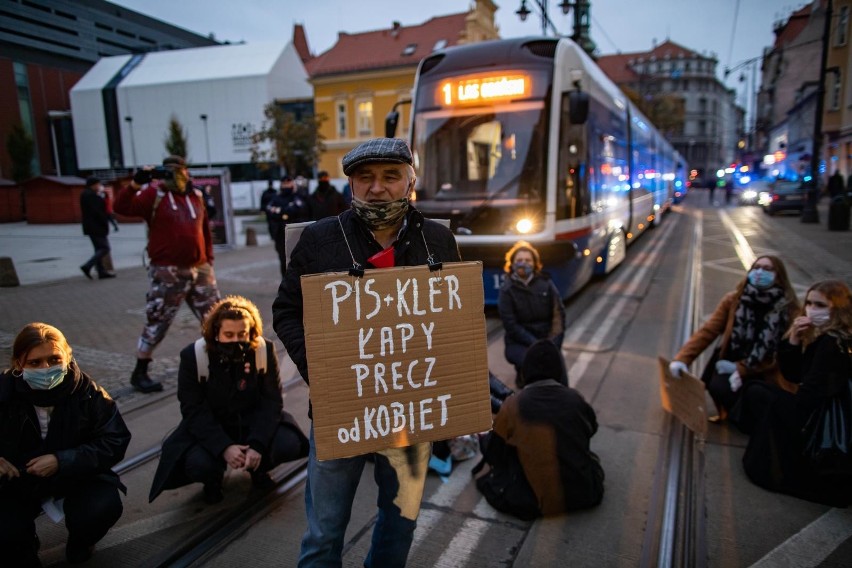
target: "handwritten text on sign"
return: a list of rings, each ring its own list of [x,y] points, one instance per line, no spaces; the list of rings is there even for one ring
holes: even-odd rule
[[[447,263],[440,274],[429,271],[427,267],[407,267],[368,271],[362,279],[340,274],[303,276],[304,316],[315,434],[320,460],[355,455],[389,447],[397,447],[489,429],[490,421],[487,382],[487,361],[480,263]]]

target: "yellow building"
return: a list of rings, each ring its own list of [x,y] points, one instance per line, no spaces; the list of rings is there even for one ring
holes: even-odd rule
[[[321,157],[319,169],[328,171],[331,177],[343,177],[341,161],[345,154],[364,140],[385,135],[385,118],[398,102],[410,100],[417,67],[421,60],[437,49],[467,43],[500,38],[493,18],[497,7],[492,0],[476,0],[468,12],[435,17],[420,25],[404,26],[395,21],[390,28],[355,34],[340,32],[337,43],[327,51],[307,61],[306,66],[314,91],[314,112],[327,118],[321,129],[326,151]],[[401,104],[398,108],[400,119],[395,136],[408,139],[410,104]]]

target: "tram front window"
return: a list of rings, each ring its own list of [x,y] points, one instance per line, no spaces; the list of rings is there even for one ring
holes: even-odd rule
[[[418,208],[435,214],[452,213],[453,223],[479,234],[503,234],[514,231],[512,220],[519,215],[543,218],[545,195],[545,105],[539,101],[491,108],[486,113],[481,109],[456,109],[425,112],[416,117],[414,142],[415,162],[418,172],[416,190]]]

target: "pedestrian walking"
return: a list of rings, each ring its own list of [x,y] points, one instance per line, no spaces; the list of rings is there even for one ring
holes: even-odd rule
[[[92,279],[91,270],[95,268],[99,279],[115,278],[115,273],[108,271],[104,265],[104,259],[111,251],[108,238],[110,219],[106,201],[102,196],[103,186],[100,180],[96,177],[88,177],[84,189],[80,195],[80,203],[83,233],[90,237],[94,250],[94,255],[79,268],[87,278]]]
[[[852,450],[848,447],[849,421],[852,417],[852,393],[849,388],[852,377],[852,293],[846,284],[835,279],[815,283],[807,292],[803,308],[793,322],[778,351],[780,370],[788,380],[800,385],[794,394],[771,385],[751,384],[743,391],[741,428],[751,435],[743,458],[744,471],[752,481],[763,488],[838,507],[847,507],[852,501]]]
[[[677,378],[703,352],[720,337],[719,342],[701,377],[717,408],[717,415],[710,417],[710,421],[716,423],[725,421],[739,398],[739,391],[745,381],[766,381],[788,390],[794,390],[795,386],[784,379],[779,370],[776,359],[776,352],[783,336],[799,307],[784,264],[778,257],[765,255],[756,259],[735,290],[724,296],[708,320],[688,339],[675,356],[670,365],[671,374]]]
[[[162,168],[153,169],[149,167],[137,171],[130,183],[119,190],[114,209],[122,215],[144,218],[148,227],[147,253],[150,258],[148,273],[150,285],[147,295],[146,313],[147,322],[137,344],[137,362],[129,381],[137,391],[148,393],[162,390],[162,384],[150,378],[148,369],[155,349],[164,338],[181,304],[185,301],[199,321],[220,298],[213,267],[214,253],[204,194],[191,186],[185,160],[178,156],[170,156],[163,160]]]
[[[460,259],[455,239],[450,231],[439,223],[425,219],[410,201],[415,179],[411,153],[405,142],[399,139],[380,138],[364,142],[343,157],[343,168],[353,190],[352,208],[335,217],[326,218],[307,227],[296,245],[273,307],[274,327],[305,381],[310,383],[305,348],[301,276],[305,274],[347,270],[360,267],[376,268],[423,265],[435,262],[452,262]],[[412,541],[426,477],[430,451],[430,443],[420,443],[413,446],[383,450],[374,454],[374,477],[378,486],[378,515],[374,528],[371,548],[364,562],[365,567],[404,567]],[[317,461],[312,426],[305,498],[308,527],[303,538],[299,566],[339,566],[352,504],[368,456]]]
[[[39,542],[34,519],[43,511],[57,524],[64,516],[68,536],[65,551],[68,562],[77,564],[92,557],[96,544],[120,518],[123,508],[119,493],[127,491],[112,468],[124,458],[131,436],[113,399],[79,368],[72,356],[72,349],[59,329],[44,323],[35,322],[27,325],[17,334],[12,345],[12,367],[0,375],[0,557],[4,566],[17,567],[41,566],[38,556]]]
[[[505,330],[505,359],[516,368],[516,382],[521,373],[521,368],[528,348],[539,339],[548,339],[561,349],[565,328],[565,311],[559,291],[548,275],[543,272],[543,266],[537,248],[525,241],[518,241],[506,252],[504,269],[506,276],[500,288],[498,299],[498,311]]]
[[[250,473],[253,486],[263,488],[271,486],[268,470],[281,463],[308,456],[308,441],[291,415],[284,411],[279,378],[278,358],[273,342],[264,340],[261,317],[255,304],[242,296],[227,296],[214,305],[203,322],[201,339],[182,349],[178,374],[178,398],[181,404],[181,422],[163,443],[160,461],[154,477],[149,497],[151,502],[165,489],[173,489],[195,482],[203,483],[203,498],[211,505],[223,499],[223,477],[227,467]]]

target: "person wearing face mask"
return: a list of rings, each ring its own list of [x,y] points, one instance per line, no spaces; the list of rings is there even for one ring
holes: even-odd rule
[[[178,156],[169,156],[163,160],[163,168],[144,168],[136,172],[132,180],[119,191],[114,206],[116,212],[127,216],[142,217],[148,225],[148,239],[147,252],[150,259],[148,274],[150,285],[147,295],[146,314],[147,320],[137,344],[136,365],[129,380],[135,389],[144,393],[162,391],[163,385],[149,377],[148,368],[155,349],[164,338],[183,301],[200,321],[220,296],[213,268],[213,245],[204,193],[191,185],[185,160]]]
[[[834,506],[844,507],[852,503],[852,471],[834,467],[828,468],[805,457],[803,453],[813,430],[808,424],[826,401],[839,397],[850,404],[849,382],[852,377],[852,293],[846,284],[837,280],[825,280],[812,285],[806,293],[804,308],[793,321],[778,350],[778,360],[781,371],[787,379],[800,385],[795,394],[770,385],[750,385],[743,393],[743,405],[748,411],[748,419],[741,424],[751,436],[743,459],[744,470],[754,483],[767,489]]]
[[[72,356],[72,349],[59,329],[44,323],[34,322],[25,326],[15,338],[12,347],[11,367],[0,376],[0,552],[3,565],[17,567],[40,566],[35,519],[43,509],[55,523],[64,517],[69,536],[66,545],[66,558],[71,563],[83,562],[92,556],[96,544],[119,519],[123,509],[119,493],[127,491],[111,468],[123,459],[131,437],[115,403],[106,392],[79,368]]]
[[[301,275],[342,271],[357,274],[364,268],[428,265],[437,269],[440,263],[460,261],[460,257],[455,239],[449,229],[437,222],[425,219],[410,201],[415,179],[412,156],[407,144],[402,139],[378,138],[363,143],[345,155],[342,162],[343,172],[348,176],[353,196],[351,208],[336,217],[327,217],[305,228],[293,250],[287,270],[272,307],[274,328],[306,382],[310,383],[305,347]],[[403,567],[412,542],[430,458],[430,443],[419,443],[408,447],[387,449],[374,454],[379,512],[365,566]],[[352,504],[368,456],[317,461],[312,428],[305,497],[308,528],[303,538],[299,566],[339,566]]]
[[[737,402],[742,384],[747,381],[767,381],[789,390],[795,390],[795,385],[785,380],[778,369],[776,352],[781,339],[798,309],[799,305],[784,264],[778,257],[766,255],[756,259],[735,290],[724,296],[708,320],[688,339],[675,356],[670,365],[671,374],[677,378],[705,350],[720,337],[717,348],[701,377],[717,408],[718,414],[710,418],[711,423],[725,421]]]
[[[521,369],[527,349],[539,339],[548,339],[561,350],[565,329],[565,311],[560,294],[549,276],[542,271],[542,265],[538,251],[527,241],[518,241],[506,254],[505,272],[506,277],[500,288],[498,300],[498,308],[505,332],[505,358],[516,368],[516,382],[521,373]]]
[[[307,456],[308,441],[291,415],[285,411],[279,383],[278,360],[273,343],[263,340],[261,319],[257,307],[242,296],[227,296],[214,305],[202,325],[202,340],[199,345],[207,355],[207,368],[199,368],[195,342],[181,351],[178,375],[178,394],[182,419],[176,430],[164,440],[160,462],[154,477],[149,496],[151,502],[165,489],[173,489],[196,482],[203,483],[203,498],[209,505],[223,500],[223,477],[227,467],[250,473],[254,487],[269,487],[271,480],[267,473],[273,466]],[[265,362],[255,354],[258,349],[265,350]]]
[[[270,230],[274,240],[275,248],[279,258],[280,268],[282,279],[286,271],[286,250],[285,245],[286,225],[310,220],[308,204],[296,191],[294,179],[285,175],[281,180],[280,191],[267,203],[266,210],[270,224]]]

